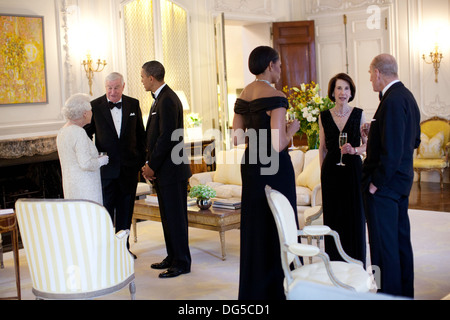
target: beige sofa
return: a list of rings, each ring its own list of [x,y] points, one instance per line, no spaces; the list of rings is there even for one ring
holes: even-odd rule
[[[195,186],[200,184],[212,187],[217,193],[217,198],[228,199],[240,199],[242,191],[242,183],[240,169],[240,165],[244,150],[241,146],[229,151],[219,151],[216,158],[217,164],[216,172],[209,172],[194,174],[190,180],[190,185]],[[320,169],[319,154],[318,150],[312,150],[305,153],[300,150],[290,152],[295,172],[297,200],[297,207],[299,216],[308,208],[319,206],[322,204],[322,196],[320,180]]]

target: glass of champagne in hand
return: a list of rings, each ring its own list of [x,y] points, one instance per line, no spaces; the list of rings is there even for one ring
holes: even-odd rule
[[[344,145],[347,144],[347,133],[341,132],[339,138],[339,146],[341,150]],[[346,165],[342,162],[343,158],[342,151],[341,153],[341,158],[340,163],[336,164],[339,166],[344,166]]]
[[[295,119],[295,114],[289,113],[289,111],[286,115],[286,119],[288,124],[291,124]],[[290,146],[289,150],[294,150],[295,148],[294,143],[294,139],[292,136],[291,141],[291,148]]]
[[[361,128],[361,134],[363,138],[368,138],[370,129],[370,123],[365,123]]]

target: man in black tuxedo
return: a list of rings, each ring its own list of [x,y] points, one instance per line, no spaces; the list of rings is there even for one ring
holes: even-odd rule
[[[163,65],[155,60],[144,64],[141,74],[142,82],[146,91],[151,91],[155,99],[151,109],[147,126],[147,162],[142,169],[144,177],[153,182],[158,198],[159,205],[167,252],[167,256],[162,262],[152,264],[151,269],[168,269],[159,275],[160,278],[171,278],[190,272],[191,264],[188,236],[187,201],[187,192],[188,180],[191,176],[191,172],[187,157],[184,151],[184,121],[182,104],[175,92],[165,83],[165,70]]]
[[[132,218],[140,169],[145,162],[145,130],[139,100],[123,95],[123,91],[125,87],[123,76],[118,73],[112,73],[107,77],[105,83],[107,94],[91,102],[93,115],[91,124],[84,127],[91,138],[95,135],[95,143],[99,152],[106,152],[110,160],[109,164],[101,168],[101,174],[104,206],[108,210],[117,231],[130,229]]]
[[[367,156],[363,168],[363,191],[370,243],[372,265],[380,267],[381,276],[381,285],[380,292],[400,296],[414,298],[414,276],[413,253],[411,242],[410,225],[408,213],[409,197],[414,178],[413,163],[413,154],[420,144],[420,111],[413,95],[398,79],[398,66],[394,57],[384,53],[375,58],[370,67],[371,81],[375,92],[380,92],[382,96],[380,104],[371,125],[368,139]]]

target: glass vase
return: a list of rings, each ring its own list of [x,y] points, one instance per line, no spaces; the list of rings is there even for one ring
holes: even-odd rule
[[[319,133],[317,132],[312,132],[307,134],[307,138],[309,150],[312,150],[319,149],[320,143]]]

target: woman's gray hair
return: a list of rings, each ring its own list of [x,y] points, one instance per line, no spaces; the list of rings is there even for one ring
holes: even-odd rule
[[[84,113],[92,109],[90,102],[90,97],[86,94],[75,94],[68,99],[65,104],[62,111],[64,116],[68,120],[77,120],[82,118]]]

